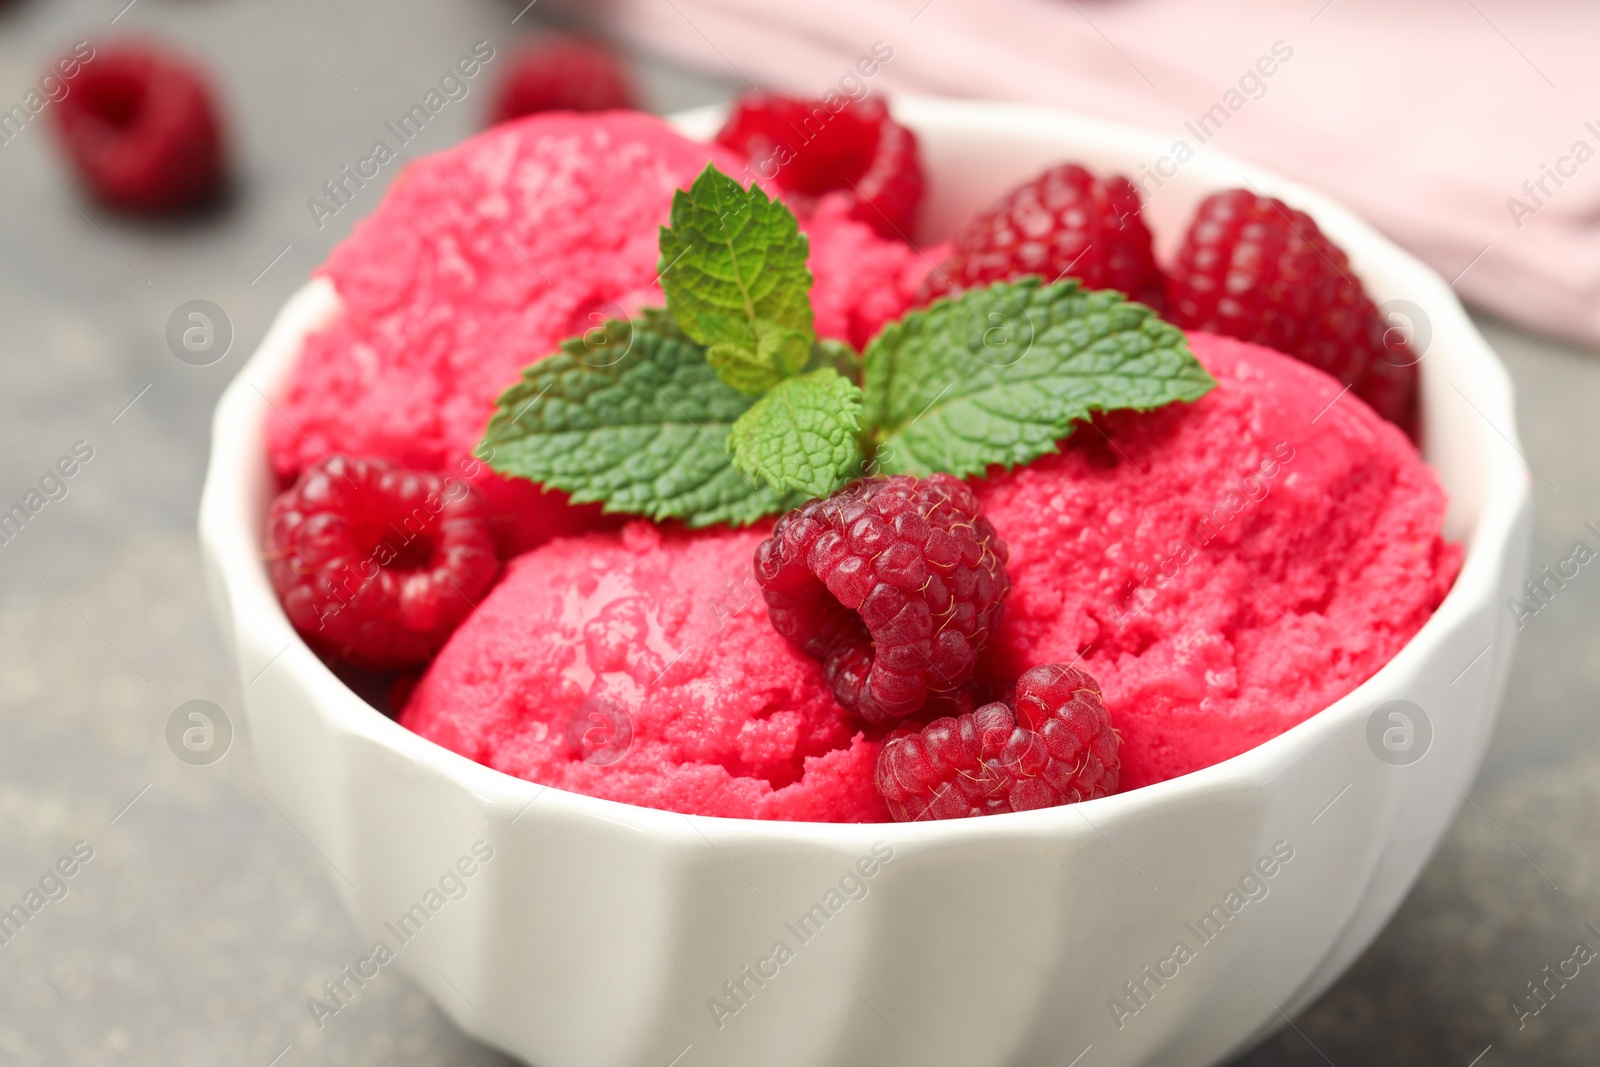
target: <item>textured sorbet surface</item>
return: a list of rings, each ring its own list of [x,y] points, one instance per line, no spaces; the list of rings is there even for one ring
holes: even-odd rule
[[[1003,625],[982,669],[1009,680],[1036,663],[1078,660],[1098,677],[1122,741],[1123,789],[1165,780],[1239,754],[1310,716],[1370,677],[1404,645],[1442,600],[1460,566],[1460,550],[1439,536],[1446,501],[1434,475],[1403,436],[1322,373],[1264,348],[1192,334],[1193,348],[1220,386],[1195,404],[1103,417],[1065,442],[1061,453],[975,484],[989,517],[1010,547],[1012,588]],[[871,781],[877,746],[831,699],[817,665],[794,652],[771,630],[750,562],[765,530],[682,533],[636,523],[623,530],[558,539],[515,560],[500,585],[454,636],[416,688],[401,721],[413,730],[478,761],[524,778],[603,797],[694,814],[861,822],[888,817]],[[589,729],[601,730],[599,750],[580,741]]]
[[[750,562],[766,531],[668,532],[638,521],[621,530],[558,539],[515,560],[499,585],[454,636],[419,684],[401,720],[405,726],[468,757],[511,774],[591,795],[698,814],[807,820],[888,821],[888,813],[872,782],[877,745],[866,740],[834,700],[816,664],[794,650],[771,628]],[[599,730],[586,750],[581,735]]]
[[[658,226],[667,221],[673,190],[687,186],[709,161],[731,174],[742,174],[742,162],[723,149],[686,140],[650,116],[621,112],[598,115],[546,114],[499,126],[449,151],[421,159],[407,168],[378,207],[332,255],[322,271],[339,291],[344,311],[334,324],[308,338],[288,393],[268,431],[274,469],[285,479],[332,452],[386,458],[414,468],[473,472],[502,521],[502,541],[513,551],[598,524],[599,506],[571,508],[564,495],[502,479],[468,460],[500,395],[524,367],[553,352],[560,341],[663,300],[657,280]],[[864,343],[884,321],[902,314],[930,261],[900,242],[880,240],[868,227],[847,219],[838,205],[825,204],[805,226],[811,239],[817,329],[824,335]]]

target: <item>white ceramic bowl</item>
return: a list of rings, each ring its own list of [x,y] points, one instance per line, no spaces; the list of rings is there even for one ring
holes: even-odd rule
[[[542,1067],[709,1065],[1210,1065],[1269,1032],[1327,988],[1386,922],[1443,833],[1478,768],[1511,662],[1515,632],[1503,604],[1525,572],[1529,517],[1528,475],[1516,449],[1509,377],[1441,279],[1325,197],[1210,150],[1184,164],[1151,198],[1147,218],[1168,249],[1203,194],[1245,183],[1306,209],[1345,250],[1376,300],[1406,300],[1423,309],[1433,334],[1423,364],[1427,454],[1452,497],[1445,533],[1466,543],[1465,566],[1442,607],[1392,662],[1347,697],[1254,751],[1182,778],[1081,805],[980,819],[910,825],[791,824],[682,816],[545,788],[495,772],[411,734],[357,698],[304,646],[281,613],[261,560],[260,530],[272,485],[262,443],[269,399],[281,393],[303,336],[337,306],[325,282],[294,296],[219,405],[200,527],[215,605],[235,648],[253,745],[273,801],[319,851],[355,920],[469,1034]],[[1033,107],[901,98],[895,110],[921,137],[931,180],[924,214],[935,238],[1015,182],[1063,159],[1135,175],[1170,152],[1172,138]],[[1369,718],[1389,699],[1409,699],[1426,712],[1433,735],[1420,761],[1394,766],[1369,747]],[[429,891],[479,841],[494,857],[444,885],[460,899]],[[697,136],[715,128],[714,112],[679,118]],[[1293,859],[1245,880],[1275,848]]]

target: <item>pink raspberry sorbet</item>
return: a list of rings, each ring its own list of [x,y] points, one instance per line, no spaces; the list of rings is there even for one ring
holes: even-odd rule
[[[1011,597],[989,664],[990,673],[1009,678],[1040,662],[1077,660],[1101,681],[1113,721],[1123,738],[1122,789],[1164,781],[1240,754],[1309,717],[1372,676],[1417,632],[1447,594],[1460,567],[1461,549],[1440,536],[1447,498],[1405,435],[1319,370],[1263,347],[1193,332],[1190,346],[1220,385],[1193,405],[1175,404],[1151,413],[1114,412],[1073,436],[1061,452],[975,486],[989,517],[1010,547]]]
[[[872,781],[877,749],[832,697],[817,665],[790,647],[771,626],[750,563],[766,530],[671,533],[644,521],[621,530],[558,539],[515,560],[497,588],[455,634],[416,688],[400,722],[426,738],[506,773],[586,794],[659,808],[706,815],[820,821],[889,821],[888,812]]]
[[[1077,662],[1097,676],[1122,743],[1123,789],[1170,779],[1241,753],[1321,710],[1376,672],[1413,636],[1445,596],[1460,566],[1460,548],[1441,539],[1445,494],[1404,435],[1319,371],[1259,346],[1194,333],[1192,348],[1220,386],[1194,404],[1105,416],[1029,467],[974,483],[991,521],[1010,547],[1012,593],[983,670],[1008,681],[1040,662]],[[624,529],[555,540],[514,560],[504,580],[452,638],[418,685],[400,721],[423,736],[507,773],[600,797],[707,815],[834,821],[883,821],[888,815],[871,782],[877,747],[832,700],[818,665],[798,654],[773,631],[753,579],[752,556],[765,531],[676,532],[637,522]]]
[[[333,452],[388,459],[414,468],[470,474],[489,499],[510,552],[597,525],[599,506],[571,507],[563,493],[501,478],[469,459],[502,390],[563,340],[663,300],[657,281],[658,225],[667,222],[673,191],[690,184],[709,161],[731,174],[743,173],[743,161],[722,148],[691,142],[648,115],[616,111],[599,115],[543,114],[493,128],[453,149],[418,160],[402,173],[379,206],[334,252],[321,272],[336,285],[345,311],[334,324],[308,338],[287,394],[268,430],[274,469],[285,479]],[[822,211],[809,222],[817,328],[822,334],[863,344],[884,322],[904,312],[930,261],[900,242],[884,240],[836,211]]]

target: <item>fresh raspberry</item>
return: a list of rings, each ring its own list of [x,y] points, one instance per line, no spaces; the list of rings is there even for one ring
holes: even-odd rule
[[[405,469],[382,460],[334,456],[305,470],[295,485],[272,501],[267,518],[266,552],[273,584],[291,622],[307,641],[330,656],[359,667],[387,670],[420,664],[431,658],[490,586],[498,568],[489,513],[477,491],[457,478]]]
[[[972,676],[977,654],[997,627],[1009,580],[1005,571],[1006,549],[965,483],[939,472],[921,480],[904,476],[858,480],[825,500],[815,500],[783,516],[756,552],[755,569],[774,627],[787,640],[822,663],[838,703],[873,723],[892,724],[916,712],[932,697],[954,696]]]
[[[611,110],[636,110],[638,105],[633,82],[621,58],[606,45],[582,38],[558,35],[525,46],[513,56],[509,72],[501,82],[491,110],[490,123],[499,123],[534,113],[549,111],[597,112]]]
[[[1119,774],[1118,740],[1095,680],[1086,672],[1059,663],[1030,668],[1017,682],[1015,709],[1003,702],[990,703],[969,714],[942,718],[918,729],[909,724],[891,733],[881,748],[876,767],[876,786],[897,821],[967,817],[1055,806],[1109,795],[1117,790]]]
[[[1171,320],[1187,329],[1203,330],[1265,345],[1315,366],[1348,385],[1385,417],[1414,432],[1417,380],[1415,360],[1402,336],[1388,328],[1352,271],[1345,253],[1323,234],[1308,214],[1248,190],[1236,189],[1209,196],[1198,208],[1167,284]]]
[[[806,100],[754,90],[741,96],[715,141],[745,156],[756,176],[773,183],[800,215],[810,215],[823,195],[833,193],[845,196],[851,216],[886,238],[911,239],[925,182],[917,140],[912,132],[892,120],[884,103],[873,98],[856,101],[838,95],[829,99],[842,102],[835,110],[825,100]]]
[[[216,195],[225,183],[226,156],[218,110],[207,77],[187,60],[168,52],[135,45],[101,49],[70,81],[70,92],[53,108],[57,131],[83,182],[104,202],[130,211],[160,213],[189,208]]]
[[[1038,275],[1048,282],[1072,276],[1089,288],[1118,290],[1135,300],[1160,308],[1163,300],[1164,278],[1154,259],[1151,234],[1143,222],[1139,194],[1128,179],[1119,175],[1100,179],[1081,166],[1069,163],[1055,167],[1014,189],[970,221],[956,236],[950,257],[924,279],[917,303],[924,304],[936,297],[1027,275]]]

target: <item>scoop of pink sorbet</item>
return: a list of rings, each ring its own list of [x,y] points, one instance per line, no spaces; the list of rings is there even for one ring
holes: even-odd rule
[[[974,483],[992,522],[1010,546],[1012,593],[984,671],[1008,681],[1038,663],[1078,661],[1098,677],[1122,743],[1124,789],[1188,773],[1241,753],[1317,712],[1375,673],[1414,635],[1447,593],[1460,565],[1460,548],[1441,539],[1444,492],[1405,436],[1317,370],[1264,348],[1195,333],[1191,347],[1220,385],[1196,403],[1106,416],[1067,439],[1060,453]],[[474,616],[458,630],[417,687],[400,721],[425,737],[510,774],[596,796],[698,814],[836,821],[886,820],[871,780],[877,747],[833,701],[817,666],[776,637],[754,583],[751,558],[765,531],[669,532],[638,524],[557,541],[521,556]]]
[[[269,450],[276,472],[286,479],[332,452],[379,457],[422,469],[468,474],[486,494],[502,525],[502,543],[512,552],[597,524],[599,507],[572,508],[563,493],[500,477],[470,459],[499,395],[526,366],[553,352],[560,341],[664,300],[657,282],[658,226],[667,221],[673,192],[690,184],[709,161],[731,174],[743,173],[743,161],[722,148],[689,141],[652,116],[617,111],[599,115],[547,113],[503,125],[408,166],[376,209],[334,252],[320,272],[334,283],[344,303],[340,319],[307,339],[288,390],[269,427]],[[831,210],[808,221],[817,329],[824,335],[863,344],[886,321],[904,311],[930,260]]]
[[[513,561],[501,583],[459,630],[419,683],[401,719],[403,725],[455,751],[512,775],[599,797],[703,815],[822,821],[887,821],[889,815],[872,782],[876,749],[833,699],[816,665],[791,648],[771,627],[750,563],[765,531],[667,532],[644,521],[622,529],[556,540]]]
[[[1461,549],[1440,536],[1447,501],[1437,479],[1404,434],[1315,368],[1265,348],[1205,334],[1190,334],[1191,348],[1220,384],[1198,402],[1148,413],[1114,412],[1076,433],[1059,453],[975,485],[986,512],[1010,547],[1011,596],[986,668],[991,675],[1011,679],[1036,663],[1077,659],[1102,682],[1114,723],[1122,735],[1122,787],[1133,788],[1194,771],[1246,751],[1321,710],[1375,673],[1414,635],[1447,594],[1460,567]]]

